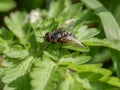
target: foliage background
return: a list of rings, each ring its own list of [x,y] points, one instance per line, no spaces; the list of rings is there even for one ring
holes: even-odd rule
[[[120,6],[120,1],[118,0],[57,0],[31,0],[27,1],[23,0],[1,0],[0,3],[0,64],[0,89],[3,90],[120,90],[120,80],[119,82],[120,74],[120,30],[119,26],[120,22],[119,16],[120,14],[119,10]],[[73,18],[77,20],[74,24],[69,24],[72,28],[71,32],[75,35],[78,41],[84,43],[84,47],[80,47],[72,45],[66,44],[63,45],[60,51],[60,43],[54,44],[50,44],[44,41],[42,37],[44,36],[46,32],[50,32],[56,29],[60,25],[66,21]],[[32,11],[37,12],[38,17],[34,23],[31,20],[32,17],[37,17],[37,16],[31,15]],[[48,44],[50,46],[46,49],[45,49]],[[58,57],[60,53],[60,59]]]

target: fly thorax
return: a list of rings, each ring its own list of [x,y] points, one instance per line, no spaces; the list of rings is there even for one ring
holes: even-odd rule
[[[65,37],[72,36],[72,33],[67,31],[65,31],[62,33],[62,37]]]

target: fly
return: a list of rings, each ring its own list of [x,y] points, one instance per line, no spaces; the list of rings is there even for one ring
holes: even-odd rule
[[[80,46],[83,46],[83,44],[78,41],[74,35],[70,32],[69,31],[72,27],[74,23],[75,25],[76,20],[75,19],[71,19],[67,21],[62,25],[60,26],[55,30],[51,32],[47,32],[44,37],[44,40],[51,43],[63,43],[76,44]]]

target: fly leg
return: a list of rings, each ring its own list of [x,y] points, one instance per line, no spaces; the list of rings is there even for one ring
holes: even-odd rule
[[[61,55],[61,51],[63,44],[61,44],[59,50],[58,55],[58,59],[59,59]]]
[[[49,44],[46,46],[45,46],[43,50],[45,50],[51,45]]]

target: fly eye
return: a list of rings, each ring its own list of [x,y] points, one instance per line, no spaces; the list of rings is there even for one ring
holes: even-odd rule
[[[47,32],[46,35],[49,35],[51,33]]]
[[[47,32],[45,35],[44,40],[48,41],[49,43],[51,39],[51,37],[50,32]]]

